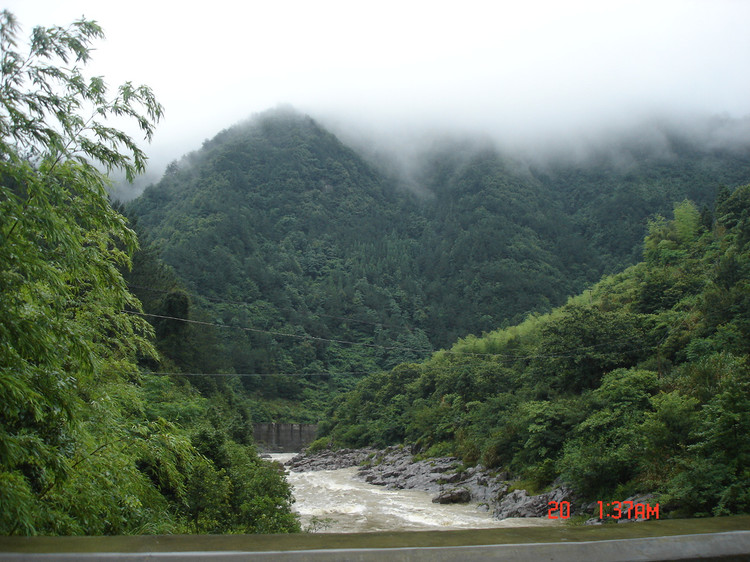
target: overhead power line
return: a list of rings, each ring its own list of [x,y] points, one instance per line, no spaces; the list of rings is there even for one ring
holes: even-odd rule
[[[147,317],[178,321],[194,324],[209,326],[225,329],[236,329],[254,333],[259,333],[281,337],[293,338],[303,340],[308,340],[345,345],[360,346],[390,350],[398,350],[411,351],[421,353],[434,353],[433,349],[424,349],[408,348],[400,346],[388,346],[363,342],[355,342],[330,338],[326,338],[304,334],[294,334],[270,330],[248,327],[221,324],[203,321],[194,320],[170,316],[145,313],[134,311],[126,311],[126,313]]]
[[[322,317],[340,320],[346,322],[364,324],[380,327],[395,329],[400,329],[402,326],[395,326],[391,324],[342,316],[332,315],[321,313],[316,313],[294,309],[294,312],[301,315]],[[210,297],[196,293],[180,288],[179,290],[193,297],[206,300],[217,303],[229,304],[239,306],[249,306],[253,303],[246,301],[239,301],[223,299],[215,297]],[[157,289],[134,284],[129,284],[130,287],[157,293],[168,294],[172,292],[171,290]],[[411,334],[411,328],[407,325],[405,327]]]
[[[394,345],[390,346],[365,342],[356,342],[316,336],[305,334],[294,334],[257,328],[221,324],[170,316],[145,313],[134,311],[125,311],[131,314],[142,316],[176,321],[225,329],[235,329],[253,333],[258,333],[301,340],[308,340],[342,345],[367,347],[392,351],[402,351],[429,355],[437,352],[431,349],[420,349]],[[572,348],[564,353],[519,355],[499,353],[484,353],[454,350],[440,350],[439,353],[459,356],[496,358],[511,361],[528,360],[540,358],[564,358],[577,357],[585,354],[585,350],[591,350],[616,344],[630,342],[636,340],[638,336]],[[680,319],[671,326],[663,338],[658,343],[630,348],[626,351],[637,351],[656,348],[663,343],[669,335],[685,319]]]
[[[297,377],[310,377],[331,376],[332,373],[325,372],[303,373],[194,373],[172,372],[151,372],[147,374],[162,376],[170,376],[209,377],[265,377],[274,376]],[[370,374],[370,371],[351,372],[336,372],[337,375]]]

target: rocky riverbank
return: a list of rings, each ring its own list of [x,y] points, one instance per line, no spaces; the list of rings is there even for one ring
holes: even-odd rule
[[[507,473],[490,471],[480,466],[465,468],[459,459],[450,457],[416,460],[407,448],[391,447],[385,450],[365,449],[328,450],[309,454],[298,455],[285,464],[292,471],[331,470],[359,466],[357,477],[371,484],[394,489],[419,489],[434,495],[433,503],[478,503],[481,509],[492,511],[494,517],[501,519],[512,517],[547,517],[551,501],[569,501],[573,506],[574,494],[569,488],[558,487],[544,494],[530,495],[524,490],[509,491],[511,486]]]
[[[325,450],[313,453],[308,453],[304,452],[297,455],[284,464],[291,472],[303,472],[325,470],[334,470],[359,466],[363,464],[367,459],[375,456],[379,450],[366,448],[368,449],[349,449]]]

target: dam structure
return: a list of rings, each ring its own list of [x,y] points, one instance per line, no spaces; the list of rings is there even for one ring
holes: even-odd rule
[[[269,453],[283,453],[300,452],[312,442],[315,440],[317,431],[317,424],[281,423],[255,423],[253,430],[253,438],[259,450]]]

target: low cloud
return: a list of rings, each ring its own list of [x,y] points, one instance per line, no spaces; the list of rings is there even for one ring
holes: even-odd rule
[[[150,85],[167,111],[149,150],[154,171],[200,146],[203,140],[256,113],[286,102],[326,123],[344,123],[374,138],[428,136],[438,131],[459,135],[487,134],[502,147],[533,149],[557,143],[580,147],[614,131],[625,131],[657,117],[672,122],[704,121],[717,114],[740,120],[750,116],[750,70],[750,3],[740,0],[575,0],[560,2],[554,0],[437,2],[384,0],[376,5],[329,0],[239,4],[218,0],[205,10],[174,10],[171,6],[133,0],[124,12],[118,5],[89,0],[7,0],[7,8],[15,12],[27,32],[35,25],[66,24],[84,15],[101,23],[108,37],[95,51],[90,72],[104,75],[112,85],[127,80]],[[722,145],[744,137],[746,126],[738,123],[709,128],[710,141]]]

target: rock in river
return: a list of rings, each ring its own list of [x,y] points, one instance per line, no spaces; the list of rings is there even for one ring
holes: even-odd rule
[[[467,488],[452,488],[439,494],[432,499],[433,503],[445,504],[462,503],[467,503],[471,501],[471,494]]]

